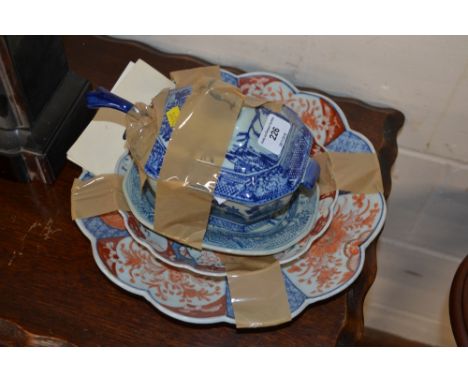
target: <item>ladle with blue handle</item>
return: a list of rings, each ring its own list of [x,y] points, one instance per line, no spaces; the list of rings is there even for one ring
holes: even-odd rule
[[[96,90],[88,92],[86,95],[87,107],[92,109],[105,108],[111,108],[122,112],[137,118],[141,118],[141,112],[136,106],[126,99],[122,98],[102,87],[98,87]]]

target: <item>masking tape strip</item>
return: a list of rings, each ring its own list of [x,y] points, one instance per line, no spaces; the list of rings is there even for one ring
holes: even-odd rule
[[[379,161],[376,153],[358,153],[324,152],[313,156],[320,166],[320,170],[319,187],[322,194],[338,190],[356,193],[383,193],[383,186]]]
[[[161,127],[165,112],[165,107],[170,89],[166,88],[167,89],[164,89],[157,95],[152,99],[152,108],[154,111],[154,113],[158,130],[158,132]],[[148,151],[148,155],[149,157],[149,153]]]
[[[265,99],[249,96],[244,96],[244,105],[250,107],[254,108],[262,106],[267,108],[274,112],[278,113],[280,112],[283,105],[284,104],[280,101],[269,101]]]
[[[216,65],[217,66],[211,66],[175,71],[171,72],[170,76],[175,82],[178,88],[192,85],[197,82],[200,78],[205,77],[221,80],[221,74],[220,67]],[[243,95],[241,91],[237,88],[220,81],[221,84],[233,89],[230,91],[234,91],[244,98],[244,106],[255,108],[258,107],[263,106],[271,110],[271,111],[279,113],[283,105],[282,101],[270,101],[256,97]]]
[[[142,188],[147,178],[144,167],[148,159],[155,141],[159,133],[164,114],[164,111],[169,89],[163,89],[158,95],[153,98],[151,107],[137,102],[135,106],[139,112],[139,116],[127,115],[126,132],[126,143],[138,170],[140,181],[140,188]]]
[[[210,212],[213,195],[220,169],[225,157],[242,104],[243,98],[229,88],[222,86],[216,87],[220,81],[203,78],[193,85],[193,92],[182,107],[164,158],[156,188],[155,217],[154,230],[175,240],[201,250]]]
[[[231,298],[237,328],[249,328],[275,326],[292,320],[286,291],[280,265],[278,261],[271,256],[251,257],[233,256],[218,254],[226,267]]]
[[[211,66],[201,67],[189,69],[184,70],[174,71],[170,73],[170,78],[175,82],[177,87],[179,88],[191,85],[196,82],[199,78],[204,77],[208,77],[217,79],[221,79],[220,67],[216,65],[217,66]]]
[[[71,191],[71,214],[73,220],[97,216],[119,210],[129,210],[129,208],[122,191],[122,185],[123,177],[115,174],[105,174],[86,180],[75,179]]]

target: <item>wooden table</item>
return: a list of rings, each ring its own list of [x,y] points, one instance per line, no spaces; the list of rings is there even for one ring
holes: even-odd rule
[[[348,345],[356,343],[362,336],[364,327],[363,310],[364,298],[376,275],[376,240],[368,247],[363,271],[354,284],[335,297],[309,307],[293,321],[278,328],[252,331],[238,331],[232,326],[221,324],[204,327],[181,323],[164,315],[143,299],[130,294],[111,283],[100,271],[94,262],[89,242],[70,218],[69,205],[70,188],[74,178],[80,175],[81,169],[68,161],[55,184],[51,185],[37,183],[23,184],[0,180],[0,199],[2,206],[0,217],[0,343],[6,345],[74,344],[79,345],[166,346],[201,345],[222,346],[275,345],[279,346]],[[209,64],[196,58],[163,53],[138,43],[95,37],[66,37],[64,41],[71,69],[95,84],[111,87],[130,60],[141,58],[167,76],[170,71]],[[386,198],[390,194],[391,184],[390,170],[397,156],[396,136],[404,121],[403,115],[396,110],[373,107],[353,99],[332,97],[344,111],[352,128],[365,134],[375,146],[380,158]]]

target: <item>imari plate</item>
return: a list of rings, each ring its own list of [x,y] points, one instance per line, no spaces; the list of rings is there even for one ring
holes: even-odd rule
[[[144,297],[162,312],[182,321],[200,324],[226,322],[235,324],[227,279],[197,275],[191,272],[175,268],[157,260],[147,249],[136,242],[126,229],[122,218],[117,212],[97,217],[77,221],[78,225],[91,242],[95,261],[104,274],[115,284],[130,292]],[[334,210],[334,218],[325,233],[302,256],[281,267],[292,317],[297,316],[306,306],[335,295],[349,286],[360,274],[364,261],[365,250],[382,228],[386,214],[385,200],[381,194],[339,194]],[[331,151],[360,152],[376,152],[369,141],[360,134],[351,130],[341,110],[329,99],[316,94],[299,93],[309,97],[302,105],[294,92],[295,88],[286,81],[276,76],[256,73],[240,76],[240,80],[246,86],[247,92],[274,92],[285,97],[287,102],[297,102],[309,119],[309,127],[318,129],[316,138]],[[171,246],[164,249],[171,256]]]

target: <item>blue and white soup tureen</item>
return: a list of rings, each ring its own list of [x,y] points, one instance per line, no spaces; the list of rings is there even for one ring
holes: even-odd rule
[[[313,142],[313,136],[297,115],[290,108],[283,106],[280,113],[276,113],[264,107],[242,107],[215,188],[211,214],[238,223],[252,223],[280,213],[286,210],[292,198],[302,185],[309,190],[314,188],[320,172],[318,164],[309,155]],[[156,184],[172,133],[167,116],[165,115],[158,135],[145,166],[145,171],[148,177],[148,183],[154,193]],[[109,107],[130,113],[135,110],[132,104],[101,88],[88,94],[88,107]],[[190,86],[169,91],[165,108],[166,112],[177,106],[181,109],[192,90]]]

